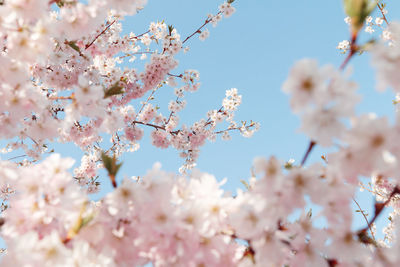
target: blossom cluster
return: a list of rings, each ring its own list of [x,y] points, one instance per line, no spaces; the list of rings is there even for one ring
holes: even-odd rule
[[[254,176],[249,181],[247,190],[231,195],[221,189],[226,180],[219,182],[212,175],[195,171],[188,177],[178,176],[162,171],[158,163],[143,177],[125,177],[120,186],[96,202],[90,201],[86,191],[77,184],[67,170],[74,162],[70,159],[63,159],[55,153],[41,163],[24,167],[5,161],[1,162],[1,183],[13,187],[17,193],[8,194],[8,203],[11,207],[2,213],[2,236],[7,243],[7,251],[2,260],[3,266],[27,265],[48,266],[140,266],[150,262],[157,266],[265,266],[266,261],[270,266],[284,265],[295,266],[331,266],[330,262],[336,261],[343,265],[382,266],[396,266],[400,261],[396,240],[389,249],[378,243],[369,243],[365,233],[352,231],[352,212],[350,204],[357,186],[346,181],[335,164],[314,164],[307,168],[299,166],[286,167],[274,157],[268,159],[257,158],[253,164]],[[305,212],[308,199],[323,209],[316,214]],[[328,225],[322,229],[318,222],[323,217]],[[290,219],[296,211],[303,211],[296,220]]]
[[[332,66],[325,66],[320,68],[315,60],[303,59],[295,64],[291,70],[289,77],[282,87],[283,91],[291,95],[290,103],[294,113],[301,113],[302,123],[301,130],[320,145],[324,146],[328,146],[332,145],[335,138],[340,138],[345,126],[343,122],[343,118],[348,118],[354,114],[354,108],[359,98],[356,94],[357,85],[353,82],[348,81]]]
[[[244,126],[234,126],[233,112],[220,108],[217,112],[222,120],[229,115],[230,126],[226,128],[209,117],[201,119],[190,126],[180,121],[179,114],[186,106],[185,92],[195,92],[200,87],[199,74],[196,70],[183,70],[181,74],[174,74],[179,65],[175,57],[191,37],[197,34],[201,35],[199,30],[182,41],[177,29],[163,22],[151,22],[147,31],[140,34],[133,33],[122,35],[122,21],[124,16],[134,14],[146,4],[146,0],[124,1],[91,1],[87,2],[57,0],[48,2],[32,1],[27,4],[9,1],[1,4],[0,36],[2,51],[0,55],[0,62],[4,67],[0,76],[0,100],[3,104],[0,108],[0,138],[9,142],[2,152],[23,151],[27,158],[21,164],[38,161],[44,153],[50,153],[51,142],[71,142],[80,148],[96,162],[100,160],[100,150],[107,150],[109,154],[118,156],[127,151],[137,151],[146,127],[154,129],[151,138],[154,145],[161,148],[175,147],[185,160],[181,170],[185,171],[195,166],[199,151],[206,139],[214,140],[216,135],[221,135],[229,130],[236,130],[249,137],[259,126],[252,122]],[[97,183],[92,181],[97,176],[98,163],[76,169],[77,178],[95,192]],[[168,107],[170,114],[165,116],[154,102],[158,90],[168,90],[167,87],[175,91],[177,99],[171,101]],[[214,25],[224,16],[229,18],[235,10],[230,1],[222,4],[217,14],[209,16],[202,27],[210,23]],[[103,141],[105,132],[110,137],[111,145]],[[82,158],[83,165],[87,165],[87,159]],[[138,54],[143,63],[136,60]],[[133,67],[136,62],[139,68]]]

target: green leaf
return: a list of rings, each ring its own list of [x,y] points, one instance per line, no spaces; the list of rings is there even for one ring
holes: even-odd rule
[[[116,165],[115,170],[115,175],[117,173],[122,165],[122,163],[120,163]]]
[[[235,0],[228,0],[227,2],[228,4],[232,4]]]
[[[105,90],[104,94],[104,98],[107,98],[116,95],[123,94],[124,92],[123,88],[120,84],[120,82],[116,82],[116,83],[106,90]]]
[[[168,25],[169,35],[170,37],[172,34],[172,32],[174,29],[173,25]]]
[[[104,165],[104,166],[109,173],[112,171],[112,164],[113,158],[109,157],[108,155],[103,152],[102,151],[101,157],[102,161]]]
[[[107,170],[108,174],[115,177],[119,170],[122,165],[122,162],[117,164],[117,160],[114,155],[114,157],[111,157],[106,154],[106,153],[102,152],[101,157],[103,163],[106,170]]]
[[[243,179],[239,181],[245,186],[247,190],[250,190],[251,189],[249,184],[244,180]]]
[[[91,214],[88,216],[83,218],[81,222],[80,227],[81,228],[85,227],[94,217],[94,216],[95,215]]]
[[[377,4],[377,0],[343,0],[345,13],[351,18],[351,24],[353,33],[358,33],[359,30],[363,27],[365,20],[372,12],[375,8]]]
[[[80,54],[81,54],[80,48],[77,46],[75,41],[69,41],[67,42],[66,43],[66,44],[76,51]]]
[[[59,8],[63,7],[65,3],[63,2],[65,1],[56,1],[56,3]]]

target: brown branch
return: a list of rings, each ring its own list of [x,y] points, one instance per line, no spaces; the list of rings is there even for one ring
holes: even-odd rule
[[[137,39],[150,32],[150,30],[149,30],[145,32],[136,36],[129,38],[132,39]]]
[[[206,126],[210,124],[211,122],[212,124],[212,121],[210,117],[209,117],[204,126]],[[223,106],[221,106],[221,108],[216,112],[218,113],[223,112]]]
[[[7,161],[13,160],[19,158],[28,156],[26,155],[20,155],[18,156],[12,157],[7,159]]]
[[[241,128],[239,127],[235,127],[233,128],[227,128],[227,129],[215,132],[215,134],[219,134],[230,131],[234,130],[238,130]]]
[[[381,203],[375,203],[375,212],[374,216],[369,222],[367,227],[365,227],[357,232],[359,234],[367,231],[368,227],[373,224],[382,212],[387,205],[389,204],[392,199],[396,194],[400,194],[400,189],[397,185],[390,194],[388,198],[385,202]]]
[[[306,152],[305,153],[301,162],[301,166],[303,166],[304,165],[312,150],[316,144],[316,142],[312,141],[310,141],[309,145]]]
[[[168,76],[177,77],[178,78],[182,78],[183,75],[181,74],[177,75],[169,73],[167,73]]]
[[[158,129],[166,131],[166,128],[163,126],[156,125],[151,123],[145,123],[140,121],[134,120],[133,122],[132,120],[132,125],[137,124],[148,126]]]
[[[116,21],[117,20],[113,20],[108,26],[107,24],[107,27],[93,39],[90,43],[85,46],[85,50],[89,48],[96,40],[110,28]]]
[[[351,37],[350,47],[350,51],[348,55],[343,62],[340,67],[339,70],[343,71],[349,62],[352,57],[353,57],[358,50],[358,48],[356,44],[357,38],[357,33],[353,33]]]
[[[377,3],[377,7],[378,7],[382,15],[383,20],[385,21],[388,26],[389,26],[389,23],[383,11],[383,9],[384,5],[379,3]]]
[[[181,43],[184,44],[186,42],[192,37],[196,34],[199,33],[201,33],[201,29],[207,25],[207,24],[211,22],[213,18],[220,14],[222,14],[222,13],[220,10],[217,14],[210,18],[206,19],[204,23],[195,31],[192,34],[185,38],[185,40]]]

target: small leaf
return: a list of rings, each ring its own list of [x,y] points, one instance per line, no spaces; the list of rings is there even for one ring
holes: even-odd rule
[[[251,189],[249,184],[244,180],[243,179],[239,181],[245,186],[247,190],[250,190]]]
[[[80,228],[82,228],[86,226],[94,217],[94,215],[92,214],[88,215],[90,216],[85,217],[82,219]]]
[[[118,163],[117,165],[117,160],[115,156],[111,158],[111,157],[106,154],[107,153],[102,152],[101,157],[102,161],[110,179],[114,188],[118,187],[117,186],[116,180],[116,176],[119,170],[122,165],[122,163]]]
[[[120,164],[117,164],[115,168],[115,172],[117,173],[122,165],[122,163],[118,163]]]
[[[116,83],[106,90],[105,90],[104,94],[104,98],[107,98],[115,95],[119,95],[124,93],[123,87],[121,86],[119,82],[116,82]]]
[[[59,8],[63,7],[65,3],[63,2],[65,1],[56,1],[56,3]]]
[[[108,155],[103,152],[102,152],[101,156],[103,164],[104,164],[104,166],[108,172],[111,172],[112,168],[112,158],[108,156]]]
[[[288,160],[286,163],[285,161],[284,168],[288,170],[289,170],[293,168],[294,166],[294,161],[295,160],[292,159]]]
[[[80,54],[81,54],[80,48],[77,46],[75,41],[67,41],[66,44],[76,51]]]
[[[172,34],[172,32],[174,29],[173,25],[168,25],[169,35],[170,37]]]

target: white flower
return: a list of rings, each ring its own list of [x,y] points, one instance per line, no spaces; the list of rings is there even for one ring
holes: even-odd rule
[[[343,124],[339,120],[341,111],[340,106],[336,108],[326,109],[316,109],[310,110],[306,112],[302,116],[302,122],[301,131],[307,134],[311,139],[315,141],[322,146],[330,146],[333,142],[333,138],[340,137],[345,128]]]
[[[344,40],[342,41],[338,44],[337,49],[338,49],[346,51],[350,48],[350,42],[348,40]]]
[[[203,41],[208,38],[210,33],[209,33],[208,29],[203,30],[200,34],[199,37],[199,38],[202,42]]]
[[[304,109],[306,105],[314,100],[315,96],[325,89],[326,85],[325,82],[326,76],[323,70],[320,69],[316,60],[308,59],[304,59],[299,61],[293,66],[291,70],[288,78],[283,85],[282,90],[286,93],[291,94],[291,99],[290,103],[293,111],[298,112]]]
[[[382,25],[384,20],[382,19],[384,18],[377,17],[375,20],[375,24],[380,25]]]
[[[372,33],[376,31],[371,27],[373,26],[368,26],[365,28],[365,32],[370,33]]]
[[[152,41],[149,35],[150,34],[144,34],[141,38],[141,42],[146,46],[150,46],[150,45]]]

